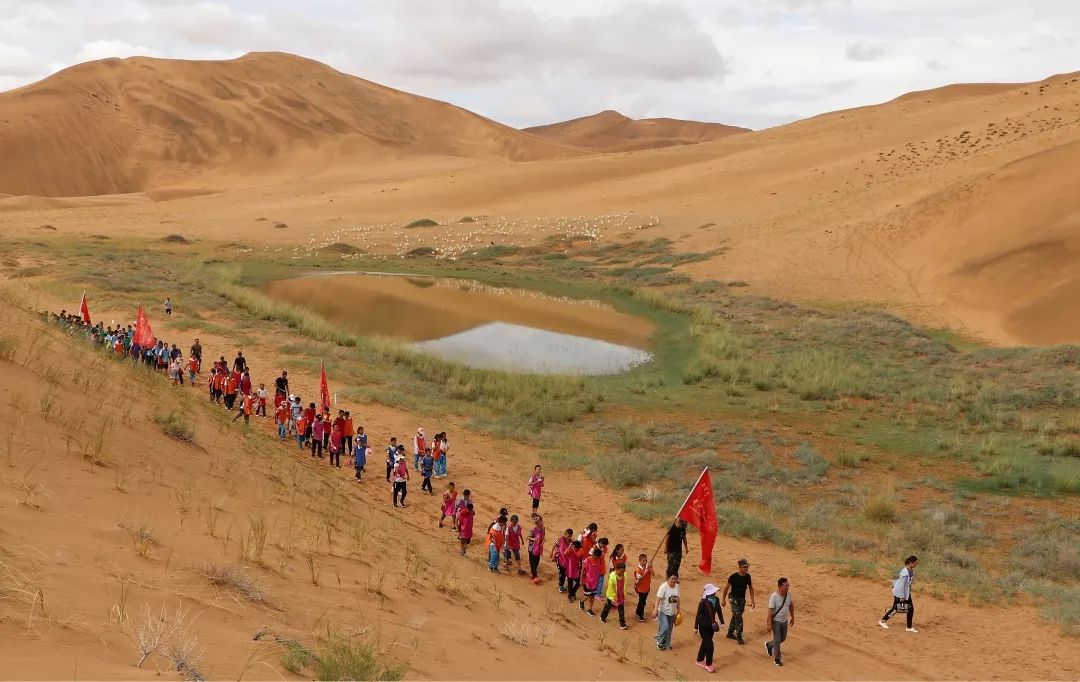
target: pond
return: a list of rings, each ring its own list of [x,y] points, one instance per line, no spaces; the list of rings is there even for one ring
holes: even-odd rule
[[[384,336],[413,342],[418,350],[475,367],[530,373],[592,375],[621,373],[650,360],[652,355],[644,349],[653,330],[649,321],[617,311],[602,302],[548,296],[534,291],[493,287],[466,280],[374,273],[337,273],[275,281],[264,285],[264,291],[272,297],[306,307],[359,334]]]

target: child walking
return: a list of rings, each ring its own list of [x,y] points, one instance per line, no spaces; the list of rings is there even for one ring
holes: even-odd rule
[[[619,618],[620,630],[628,630],[625,618],[625,565],[616,565],[614,572],[609,575],[606,593],[606,600],[600,616],[601,622],[606,623],[613,605],[617,610]]]
[[[595,599],[600,587],[599,582],[604,561],[601,551],[598,547],[594,547],[584,561],[582,572],[583,599],[579,601],[579,608],[591,616],[595,615],[594,609]],[[588,601],[588,608],[585,607]]]
[[[433,490],[431,482],[431,478],[433,474],[434,466],[434,460],[430,448],[427,448],[421,458],[421,474],[423,478],[421,490],[428,492],[429,495],[433,495]]]
[[[543,519],[539,514],[534,514],[533,517],[534,526],[531,530],[529,536],[528,550],[530,570],[533,584],[540,584],[540,580],[538,574],[538,570],[542,554],[545,537],[545,531]]]
[[[447,490],[443,493],[440,518],[437,526],[442,529],[444,519],[450,516],[454,528],[456,528],[456,522],[454,512],[457,501],[457,493],[455,489],[455,483],[451,481],[448,484]]]
[[[333,424],[330,435],[329,443],[330,459],[330,465],[341,468],[342,432],[337,424]]]
[[[462,556],[466,556],[466,548],[471,542],[473,534],[473,522],[475,515],[473,503],[467,500],[457,513],[456,526],[461,547],[460,552]],[[463,494],[469,494],[468,489]]]
[[[510,516],[510,523],[505,532],[504,555],[506,570],[510,570],[511,558],[516,563],[517,575],[526,575],[521,563],[520,552],[523,539],[523,530],[521,526],[517,515]]]
[[[638,598],[638,601],[635,613],[638,622],[645,622],[645,608],[651,587],[651,578],[653,574],[652,566],[648,563],[648,558],[646,554],[640,554],[638,566],[634,569],[634,588]]]
[[[566,529],[563,535],[557,539],[552,549],[550,559],[557,565],[558,579],[557,591],[561,593],[567,592],[565,587],[567,578],[565,557],[568,548],[572,545],[573,539],[573,529]]]
[[[353,455],[353,464],[355,472],[355,480],[359,483],[362,479],[362,475],[366,466],[368,451],[367,447],[357,442]]]
[[[537,464],[534,467],[534,471],[529,480],[528,485],[528,490],[531,500],[532,509],[534,513],[538,510],[540,504],[543,486],[544,486],[544,477],[541,472],[541,465]]]
[[[488,568],[491,573],[499,573],[499,562],[501,551],[505,538],[505,528],[507,521],[506,516],[500,516],[489,528],[487,538],[488,560]]]
[[[567,546],[563,555],[565,564],[567,592],[567,600],[571,603],[577,599],[577,591],[580,585],[581,580],[582,560],[579,553],[582,549],[582,545],[580,540],[573,540],[571,544]]]

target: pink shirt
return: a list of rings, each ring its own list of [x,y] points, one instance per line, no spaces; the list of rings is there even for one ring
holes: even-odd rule
[[[546,533],[544,529],[537,526],[530,531],[529,552],[535,556],[541,556],[543,553],[543,547]]]
[[[532,499],[541,499],[542,490],[544,483],[544,479],[542,475],[537,475],[534,473],[531,477],[528,485],[529,493]]]
[[[523,536],[522,529],[520,524],[515,524],[508,527],[505,534],[506,548],[513,550],[520,550]]]
[[[458,531],[460,539],[471,539],[473,535],[473,521],[476,513],[465,508],[458,510]]]
[[[563,553],[567,577],[575,579],[579,578],[581,574],[581,560],[571,545]]]
[[[603,560],[594,560],[591,556],[584,561],[583,578],[583,583],[587,588],[596,589],[603,563]]]
[[[564,536],[560,536],[557,541],[554,549],[556,565],[566,568],[566,554],[567,548],[571,546],[571,541]]]

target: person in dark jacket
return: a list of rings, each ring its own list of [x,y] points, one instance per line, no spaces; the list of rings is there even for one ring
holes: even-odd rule
[[[720,599],[717,595],[718,588],[712,583],[705,585],[702,598],[697,609],[694,629],[701,639],[701,643],[698,650],[696,664],[710,673],[716,672],[713,665],[714,645],[713,637],[724,622]]]

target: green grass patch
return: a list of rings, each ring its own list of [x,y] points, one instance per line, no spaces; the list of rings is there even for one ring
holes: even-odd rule
[[[405,225],[406,229],[422,228],[429,227],[434,227],[439,225],[439,223],[429,218],[422,218],[413,221]]]
[[[794,536],[789,532],[781,529],[764,519],[751,515],[744,511],[735,507],[727,506],[717,506],[717,513],[720,532],[726,534],[774,544],[787,549],[793,549],[796,545]]]
[[[166,435],[172,438],[189,443],[194,442],[194,430],[192,426],[180,413],[174,411],[172,412],[158,414],[154,416],[154,420],[161,428]]]

